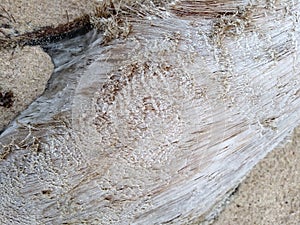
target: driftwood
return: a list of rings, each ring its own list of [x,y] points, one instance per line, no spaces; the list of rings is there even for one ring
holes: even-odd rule
[[[34,45],[46,45],[53,42],[57,42],[64,39],[69,38],[80,35],[80,34],[84,34],[91,30],[92,26],[89,15],[83,15],[83,16],[73,21],[66,24],[63,24],[55,28],[51,27],[45,27],[35,31],[23,34],[16,36],[11,36],[7,35],[1,38],[0,39],[0,50],[2,49],[13,48],[17,46]]]
[[[45,92],[12,122],[0,136],[1,147],[0,180],[1,198],[0,202],[1,220],[3,224],[186,224],[209,221],[215,216],[224,199],[230,194],[252,167],[289,134],[299,124],[300,116],[299,55],[298,44],[300,40],[298,14],[300,7],[299,1],[207,1],[179,1],[162,5],[145,1],[144,5],[136,3],[126,4],[104,3],[97,16],[90,20],[98,28],[80,36],[43,45],[44,49],[51,55],[55,68]]]

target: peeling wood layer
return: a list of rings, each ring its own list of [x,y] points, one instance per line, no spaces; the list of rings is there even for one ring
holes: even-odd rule
[[[130,4],[117,8],[111,17],[108,15],[95,19],[102,31],[92,30],[84,35],[42,46],[52,57],[55,68],[45,93],[28,107],[1,135],[0,187],[3,197],[0,206],[5,223],[12,221],[24,224],[42,223],[47,224],[189,224],[196,221],[204,222],[212,219],[218,204],[232,192],[251,168],[288,135],[299,122],[300,117],[299,72],[299,54],[298,45],[300,38],[298,19],[299,3],[261,1],[187,1],[177,1],[173,4],[150,8],[154,15],[147,14]],[[119,29],[110,31],[110,25],[118,21],[117,15],[125,16],[131,31],[122,36]],[[106,39],[109,32],[113,35]]]

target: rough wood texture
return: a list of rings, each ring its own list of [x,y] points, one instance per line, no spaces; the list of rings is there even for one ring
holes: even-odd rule
[[[95,19],[93,23],[103,25],[103,32],[92,31],[83,36],[43,46],[45,50],[51,55],[55,68],[45,93],[28,107],[0,136],[2,144],[0,170],[1,210],[4,224],[164,224],[188,224],[195,221],[208,221],[214,217],[218,205],[236,186],[249,170],[291,132],[300,119],[299,54],[297,48],[300,37],[299,33],[298,14],[300,3],[288,1],[178,1],[163,8],[152,8],[146,12],[140,4],[117,8],[122,13]],[[112,31],[111,25],[122,25]],[[123,22],[117,16],[127,17]],[[112,5],[106,5],[110,13]]]

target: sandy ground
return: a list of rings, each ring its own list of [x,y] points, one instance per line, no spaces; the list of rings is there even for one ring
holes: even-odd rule
[[[262,160],[241,184],[238,190],[232,197],[231,201],[213,225],[268,224],[273,224],[296,225],[300,224],[300,127],[298,127],[291,138],[284,145],[279,147],[272,152],[263,160]],[[26,106],[42,93],[53,68],[50,58],[38,47],[24,47],[13,50],[4,50],[0,51],[0,91],[4,92],[11,90],[14,94],[14,102],[12,107],[8,108],[0,107],[0,130],[4,128],[17,114],[26,108]],[[92,12],[96,1],[86,0],[54,0],[50,1],[42,0],[1,0],[1,6],[14,17],[12,18],[2,19],[0,24],[4,22],[13,24],[14,29],[8,29],[4,32],[16,32],[16,29],[20,33],[31,31],[42,26],[54,26],[60,23],[66,22],[86,13]]]

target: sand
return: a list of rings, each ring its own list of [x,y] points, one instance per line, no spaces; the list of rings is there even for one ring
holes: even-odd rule
[[[287,138],[286,143],[278,147],[272,152],[254,168],[241,184],[235,194],[231,197],[230,201],[213,225],[258,224],[300,224],[300,127],[298,127],[290,138]],[[4,92],[11,90],[14,94],[14,99],[13,106],[9,108],[0,107],[0,130],[4,128],[18,113],[25,109],[27,105],[43,92],[53,68],[50,58],[40,47],[26,47],[13,50],[0,50],[0,91]],[[97,1],[81,0],[54,0],[50,1],[42,0],[1,0],[1,6],[14,17],[9,19],[2,18],[0,22],[13,24],[13,28],[3,30],[7,33],[14,33],[17,31],[20,33],[28,32],[44,26],[54,26],[61,23],[64,23],[86,13],[91,13]]]
[[[232,198],[230,203],[220,215],[214,225],[253,224],[264,225],[262,224],[283,225],[300,225],[300,128],[298,127],[294,132],[293,137],[287,141],[284,145],[275,149],[270,153],[258,164],[255,167],[241,184],[237,191]]]

